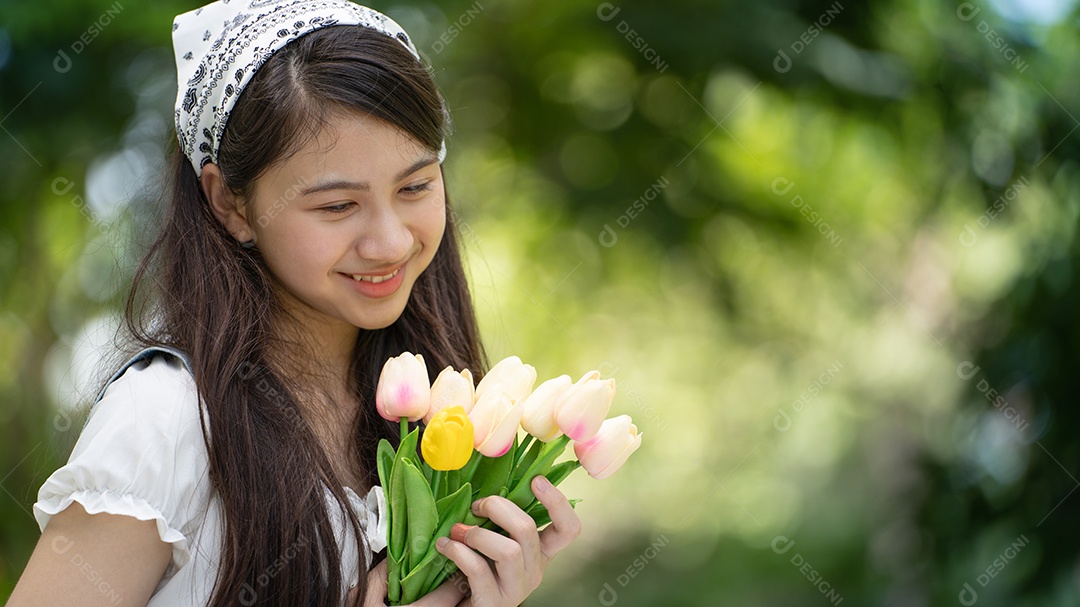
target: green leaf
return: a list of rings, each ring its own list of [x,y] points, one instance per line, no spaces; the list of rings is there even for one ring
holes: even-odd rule
[[[389,486],[395,455],[393,448],[386,439],[380,439],[377,450],[377,465],[380,484],[383,488],[385,494],[389,495],[390,486]]]
[[[485,522],[489,520],[483,517],[479,517],[472,513],[471,507],[466,513],[462,522],[467,525],[480,525]]]
[[[562,454],[570,440],[568,436],[564,435],[544,445],[536,458],[517,482],[511,487],[508,497],[513,503],[524,509],[535,497],[531,488],[531,480],[537,475],[544,475],[550,470],[554,461]]]
[[[501,533],[503,532],[500,527],[488,518],[476,516],[472,511],[471,508],[465,514],[464,524],[471,525],[478,525],[488,529],[496,530]],[[499,491],[493,494],[502,497],[507,497],[507,490],[505,486],[499,488]]]
[[[521,442],[515,450],[516,451],[515,462],[515,469],[519,466],[525,454],[530,450],[536,438],[530,434],[526,434],[526,438]]]
[[[401,580],[401,586],[402,594],[401,599],[403,604],[410,604],[414,602],[425,594],[425,584],[429,578],[433,578],[437,571],[442,567],[445,557],[439,552],[432,550],[412,569],[406,577]]]
[[[454,493],[436,502],[436,509],[439,514],[439,523],[429,546],[429,554],[424,557],[422,564],[434,555],[442,558],[437,560],[438,566],[430,570],[420,586],[420,593],[414,599],[425,595],[436,588],[435,580],[439,583],[456,570],[456,565],[436,550],[434,543],[439,537],[449,537],[450,531],[454,524],[462,521],[469,511],[471,503],[470,499],[472,494],[471,484],[466,483]],[[443,571],[447,566],[452,565],[447,573]],[[410,572],[410,576],[414,574],[415,570]]]
[[[470,483],[464,483],[458,490],[436,502],[436,509],[439,514],[439,527],[434,537],[449,536],[449,530],[455,522],[461,522],[465,514],[470,509],[472,491]]]
[[[413,430],[401,441],[395,454],[394,463],[394,468],[403,459],[407,458],[416,461],[421,460],[417,454],[418,434],[418,430]]]
[[[539,453],[546,443],[539,441],[535,441],[531,445],[527,452],[521,455],[514,467],[514,471],[510,482],[507,486],[515,486],[524,474],[528,468],[536,459]]]
[[[391,469],[390,480],[390,489],[388,506],[390,513],[388,526],[390,535],[388,546],[388,553],[403,562],[406,549],[407,520],[405,516],[407,505],[407,498],[404,482],[404,467],[402,463],[406,457],[415,458],[417,438],[418,434],[415,429],[400,443]]]
[[[555,465],[544,475],[553,485],[557,486],[575,470],[580,466],[579,460],[569,460]]]
[[[387,586],[387,596],[388,600],[391,605],[397,605],[401,604],[401,584],[400,582],[402,569],[400,560],[394,558],[389,554],[387,558],[388,579]]]
[[[412,459],[404,459],[403,463],[407,513],[407,531],[408,551],[407,568],[410,573],[416,568],[427,553],[438,523],[438,512],[427,481]]]
[[[475,473],[474,493],[473,500],[496,494],[501,487],[510,486],[510,477],[515,454],[516,440],[515,436],[515,444],[506,454],[497,458],[483,457]]]
[[[432,592],[449,577],[454,575],[454,571],[458,571],[458,565],[442,554],[440,553],[441,558],[435,558],[435,560],[440,566],[436,567],[432,567],[428,575],[428,579],[423,581],[423,591],[420,596],[428,594]]]
[[[525,510],[534,520],[538,528],[543,526],[551,522],[549,512],[545,506],[537,501]],[[581,503],[582,499],[570,499],[569,502],[572,508],[575,508],[577,503]]]
[[[483,456],[482,454],[474,450],[468,462],[461,469],[448,471],[448,493],[452,494],[466,482],[470,482],[474,477],[475,472]]]
[[[423,596],[435,590],[449,577],[458,570],[457,564],[440,553],[442,564],[439,568],[433,569],[429,578],[426,582],[424,586],[426,590],[421,596]]]
[[[439,523],[429,545],[427,553],[416,567],[412,569],[401,583],[403,587],[403,600],[407,603],[412,602],[430,592],[436,588],[430,584],[438,578],[449,560],[435,549],[434,541],[441,537],[448,537],[452,526],[462,520],[469,508],[472,491],[470,483],[466,483],[454,493],[435,503],[435,508],[439,515]],[[455,565],[447,575],[451,574],[457,569]]]
[[[388,540],[388,552],[391,557],[402,560],[404,555],[406,526],[407,521],[405,517],[406,499],[404,484],[404,466],[395,464],[390,485],[391,490],[387,498],[389,514],[388,531],[390,536]]]

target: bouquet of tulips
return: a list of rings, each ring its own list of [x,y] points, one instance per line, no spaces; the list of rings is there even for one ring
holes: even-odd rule
[[[555,486],[580,466],[598,480],[612,475],[640,445],[642,436],[626,414],[605,420],[616,392],[615,379],[601,379],[594,369],[574,383],[567,374],[545,381],[534,389],[536,370],[514,355],[498,362],[475,387],[470,370],[456,371],[448,365],[431,385],[423,356],[406,352],[385,362],[377,385],[376,404],[381,417],[401,423],[401,440],[397,451],[383,438],[378,446],[377,469],[389,509],[387,551],[389,605],[408,604],[430,592],[456,571],[456,566],[434,548],[437,538],[448,537],[456,522],[502,531],[489,520],[476,517],[469,508],[474,501],[490,495],[504,496],[531,516],[539,527],[551,522],[545,507],[534,497],[529,484],[536,475],[543,475]],[[575,460],[555,463],[570,442],[574,443]],[[409,433],[408,423],[422,420],[425,426],[421,440],[416,429]],[[519,427],[526,432],[524,440],[518,441]]]

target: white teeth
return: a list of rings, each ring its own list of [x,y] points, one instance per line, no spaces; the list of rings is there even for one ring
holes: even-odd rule
[[[389,275],[381,276],[372,276],[352,275],[352,278],[357,281],[364,281],[377,284],[395,277],[400,270],[400,268]]]

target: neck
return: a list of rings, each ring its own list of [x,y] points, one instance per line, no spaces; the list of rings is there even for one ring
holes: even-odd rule
[[[339,483],[352,487],[358,494],[364,495],[367,481],[353,468],[350,441],[359,403],[353,392],[353,379],[350,372],[351,357],[359,334],[359,328],[340,320],[331,318],[317,312],[286,295],[283,300],[285,305],[275,309],[272,321],[276,338],[271,344],[268,352],[269,362],[285,375],[298,379],[300,394],[296,395],[304,416],[333,464]]]
[[[305,306],[287,305],[283,311],[275,316],[273,322],[278,338],[272,346],[270,355],[275,364],[285,372],[303,378],[311,390],[332,395],[336,399],[351,394],[350,362],[359,332],[358,328],[344,321],[330,318]]]
[[[275,321],[275,332],[278,337],[268,352],[269,362],[284,375],[297,379],[297,403],[323,446],[333,460],[346,458],[351,427],[357,412],[358,401],[353,394],[350,370],[350,359],[358,331],[357,327],[310,320],[300,323],[296,317]],[[347,485],[352,475],[339,470]]]

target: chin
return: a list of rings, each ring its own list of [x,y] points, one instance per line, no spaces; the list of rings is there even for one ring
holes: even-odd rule
[[[340,318],[346,322],[362,330],[376,330],[386,328],[398,321],[402,315],[411,297],[413,286],[413,282],[406,277],[407,284],[402,285],[399,291],[387,298],[377,301],[367,301],[359,305],[358,309],[348,311],[339,309]]]
[[[364,321],[354,325],[359,329],[371,331],[384,329],[393,324],[397,318],[384,322]]]
[[[395,323],[401,316],[403,312],[403,305],[402,308],[397,310],[393,313],[387,314],[370,315],[356,320],[353,324],[363,330],[377,330],[386,328]]]

